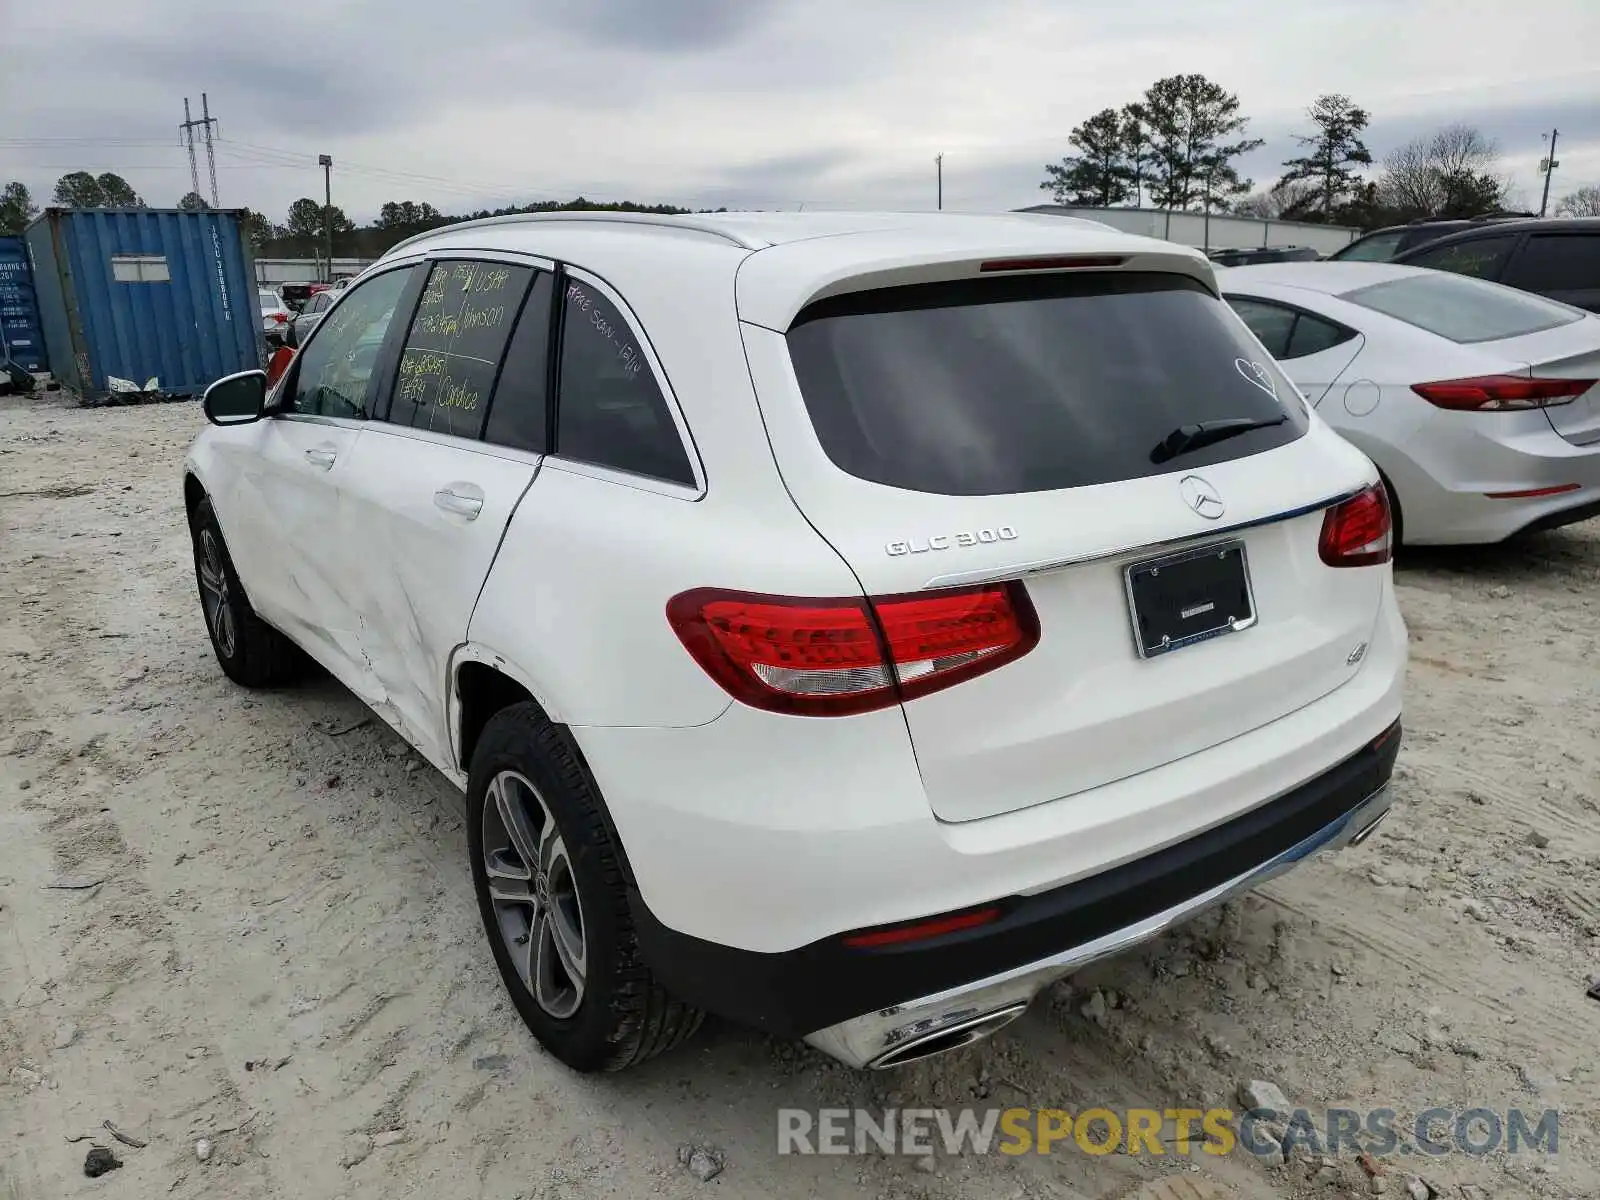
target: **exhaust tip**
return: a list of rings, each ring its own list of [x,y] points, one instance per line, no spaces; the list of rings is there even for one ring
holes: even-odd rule
[[[880,1056],[868,1064],[870,1069],[879,1070],[892,1068],[923,1060],[967,1046],[990,1036],[1025,1012],[1028,1006],[1027,1001],[1020,1001],[996,1010],[957,1022],[911,1039]]]
[[[1389,814],[1390,810],[1386,809],[1363,828],[1352,838],[1350,843],[1352,846],[1361,844],[1373,833]]]

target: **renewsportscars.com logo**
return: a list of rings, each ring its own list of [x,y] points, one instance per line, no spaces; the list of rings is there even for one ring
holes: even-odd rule
[[[1328,1109],[1319,1114],[1300,1108],[1288,1114],[1259,1108],[1239,1114],[1224,1108],[1111,1109],[1097,1106],[1073,1113],[1063,1109],[948,1108],[777,1110],[778,1153],[783,1154],[900,1154],[921,1158],[942,1150],[945,1154],[1046,1154],[1069,1149],[1097,1156],[1114,1153],[1185,1156],[1196,1152],[1217,1156],[1242,1152],[1262,1157],[1282,1157],[1298,1149],[1314,1154],[1419,1155],[1433,1158],[1454,1153],[1480,1156],[1495,1152],[1557,1154],[1559,1145],[1559,1111],[1430,1108],[1407,1120],[1394,1109]]]

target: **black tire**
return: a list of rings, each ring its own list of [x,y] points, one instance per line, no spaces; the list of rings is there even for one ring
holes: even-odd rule
[[[657,982],[639,956],[620,855],[603,814],[598,790],[567,731],[551,723],[535,705],[527,702],[510,705],[491,718],[477,742],[470,767],[467,804],[471,866],[483,924],[501,977],[521,1017],[544,1049],[576,1071],[619,1071],[665,1052],[690,1037],[701,1024],[702,1012],[673,998]],[[490,786],[510,772],[531,784],[553,820],[564,849],[581,914],[585,969],[580,1000],[569,1016],[551,1015],[514,964],[502,918],[515,904],[498,909],[490,894],[485,825],[504,826]],[[547,884],[544,895],[553,895],[554,883]]]
[[[207,632],[220,666],[231,681],[250,688],[268,688],[292,682],[304,672],[305,656],[293,642],[259,618],[250,607],[236,573],[209,498],[204,498],[196,505],[190,520],[197,583]],[[221,596],[211,591],[208,579],[220,573]],[[208,546],[215,546],[215,560],[208,565]]]

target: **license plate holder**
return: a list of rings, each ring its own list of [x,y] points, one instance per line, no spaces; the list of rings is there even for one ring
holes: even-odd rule
[[[1251,627],[1257,620],[1244,542],[1231,540],[1129,564],[1123,572],[1136,649],[1140,657],[1148,659]]]

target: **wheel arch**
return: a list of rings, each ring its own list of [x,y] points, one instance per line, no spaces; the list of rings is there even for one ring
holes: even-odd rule
[[[479,737],[495,714],[516,703],[532,703],[543,718],[559,728],[568,737],[578,761],[587,774],[624,877],[630,887],[637,886],[628,853],[606,801],[583,752],[581,742],[563,722],[546,694],[511,661],[489,648],[469,643],[457,649],[450,662],[449,719],[452,739],[451,759],[464,775],[470,776],[471,760]]]
[[[200,502],[208,496],[207,490],[192,467],[186,467],[183,479],[183,491],[186,516],[192,518],[194,513]]]

